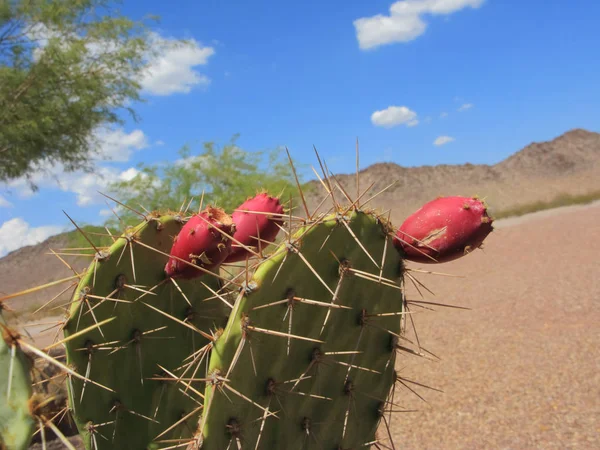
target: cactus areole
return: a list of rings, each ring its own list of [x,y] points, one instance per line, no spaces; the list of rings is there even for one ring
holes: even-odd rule
[[[170,253],[171,257],[165,267],[165,272],[168,276],[187,279],[197,277],[205,273],[190,264],[196,265],[208,270],[218,267],[227,257],[231,251],[232,242],[230,238],[234,233],[235,227],[230,216],[218,208],[209,207],[202,212],[191,217],[174,239],[173,245]]]
[[[394,244],[405,256],[409,260],[422,263],[440,263],[455,260],[480,247],[483,241],[493,229],[492,225],[493,219],[488,215],[485,203],[477,198],[453,196],[439,198],[427,203],[405,220],[396,233]]]
[[[265,192],[247,200],[243,203],[233,212],[232,217],[235,227],[235,232],[233,236],[236,241],[232,245],[231,252],[224,262],[229,263],[241,261],[252,255],[240,243],[246,246],[254,249],[261,253],[268,245],[274,241],[280,229],[279,227],[283,222],[281,215],[285,212],[278,198],[267,195]]]

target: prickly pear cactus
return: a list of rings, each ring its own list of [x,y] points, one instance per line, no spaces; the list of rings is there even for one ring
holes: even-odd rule
[[[394,359],[404,306],[402,289],[403,260],[394,248],[388,224],[373,213],[353,211],[346,214],[332,215],[305,226],[288,238],[268,261],[262,263],[240,295],[224,332],[214,345],[206,385],[204,410],[195,440],[189,447],[207,450],[242,449],[342,449],[368,447],[373,440],[382,415],[393,408],[387,399],[395,382]]]
[[[0,449],[19,450],[28,448],[35,423],[30,411],[30,400],[32,395],[31,368],[31,362],[28,356],[21,351],[13,333],[6,325],[0,313],[0,331],[1,335],[0,342]]]
[[[118,238],[108,251],[98,253],[76,289],[65,331],[67,355],[67,363],[88,381],[69,376],[69,405],[87,449],[138,449],[155,448],[154,438],[177,439],[191,436],[201,407],[193,393],[180,385],[164,382],[161,378],[175,371],[182,376],[194,376],[197,372],[202,373],[200,356],[208,343],[211,331],[224,326],[230,309],[215,293],[220,287],[220,281],[209,273],[195,280],[178,280],[166,277],[164,270],[173,241],[183,226],[183,221],[177,216],[156,214]]]
[[[35,422],[59,432],[49,417],[29,412],[41,405],[33,401],[28,359],[19,350],[20,345],[62,369],[67,376],[69,407],[88,450],[153,450],[185,447],[189,450],[352,449],[388,446],[375,434],[383,420],[390,441],[388,415],[401,409],[394,398],[395,382],[404,383],[395,370],[396,350],[423,356],[404,345],[409,301],[404,298],[404,261],[443,262],[461,257],[480,246],[493,227],[484,203],[474,199],[451,197],[430,202],[406,220],[399,230],[373,211],[359,210],[360,186],[357,170],[357,198],[353,202],[340,184],[336,186],[352,204],[343,210],[334,198],[334,188],[325,165],[323,185],[333,203],[335,214],[313,218],[298,184],[306,215],[302,218],[285,213],[279,199],[261,193],[242,204],[232,215],[211,207],[185,221],[180,215],[149,214],[141,224],[124,232],[108,250],[97,250],[93,261],[85,273],[37,287],[41,289],[78,278],[78,283],[63,327],[65,339],[51,346],[66,346],[66,366],[42,351],[21,340],[0,321],[0,449],[26,449]],[[290,226],[287,235],[271,256],[264,255],[281,229]],[[1,300],[32,292],[27,290],[8,296]],[[301,227],[293,231],[293,221],[300,221]],[[368,203],[385,189],[363,202]]]

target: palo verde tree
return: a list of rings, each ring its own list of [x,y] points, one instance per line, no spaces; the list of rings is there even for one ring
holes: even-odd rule
[[[236,143],[239,136],[235,135],[228,143],[221,147],[212,142],[204,142],[202,151],[195,155],[189,145],[179,150],[178,160],[138,165],[139,174],[129,180],[115,182],[109,185],[109,191],[113,193],[118,201],[132,209],[145,213],[142,207],[149,211],[158,209],[176,211],[187,207],[187,202],[191,202],[197,209],[201,198],[205,206],[209,203],[230,212],[248,197],[254,195],[261,190],[280,196],[284,202],[292,198],[292,207],[300,206],[294,173],[290,167],[287,157],[280,149],[250,152],[242,149]],[[120,207],[118,215],[128,226],[139,222],[139,217],[129,209]],[[312,185],[306,185],[302,188],[306,194],[310,191]],[[109,221],[109,225],[120,226],[115,219]]]
[[[98,148],[94,133],[98,127],[123,123],[123,112],[127,111],[137,118],[131,106],[140,100],[140,78],[152,54],[153,40],[145,21],[134,21],[121,15],[111,0],[0,0],[0,181],[7,181],[23,176],[27,177],[44,166],[59,164],[67,171],[90,168]]]

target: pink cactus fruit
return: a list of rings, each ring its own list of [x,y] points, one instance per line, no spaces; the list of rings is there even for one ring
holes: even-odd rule
[[[170,254],[171,256],[165,267],[166,276],[189,279],[201,276],[205,272],[181,261],[187,261],[208,270],[212,270],[220,265],[230,253],[232,241],[228,236],[232,236],[235,231],[235,226],[231,217],[221,209],[209,206],[202,212],[191,217],[182,228],[179,234],[175,237]]]
[[[492,224],[493,220],[487,213],[487,208],[484,202],[476,198],[454,196],[452,197],[441,197],[427,203],[405,220],[398,230],[394,239],[394,245],[405,254],[405,259],[421,263],[440,263],[455,260],[480,247],[484,240],[493,229]]]
[[[243,203],[233,212],[232,217],[236,230],[233,236],[236,242],[233,242],[231,252],[224,262],[229,263],[242,261],[252,254],[242,246],[238,244],[238,242],[244,245],[251,248],[259,253],[275,240],[283,221],[281,215],[285,211],[278,198],[270,196],[266,193],[261,193],[247,200]]]

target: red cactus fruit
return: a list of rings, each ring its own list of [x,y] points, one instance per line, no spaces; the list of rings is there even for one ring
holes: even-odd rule
[[[166,276],[189,279],[201,276],[204,272],[180,260],[184,260],[209,270],[218,267],[230,253],[232,241],[227,236],[233,235],[235,228],[232,218],[221,209],[208,206],[205,210],[189,219],[175,239],[170,253],[171,257],[165,267]]]
[[[274,241],[279,231],[278,225],[283,224],[283,218],[279,215],[284,213],[284,209],[278,198],[269,196],[267,193],[261,193],[247,200],[243,203],[233,212],[232,217],[236,230],[233,236],[235,240],[244,245],[260,252]],[[251,255],[244,247],[240,246],[237,242],[233,242],[231,252],[224,262],[229,263],[242,261]],[[276,214],[276,216],[270,216],[269,214]]]
[[[440,263],[454,260],[480,247],[483,241],[492,230],[493,219],[487,214],[487,207],[481,200],[474,198],[453,196],[455,197],[441,197],[427,203],[409,217],[405,221],[398,230],[394,239],[394,245],[405,254],[405,259],[421,263]]]

